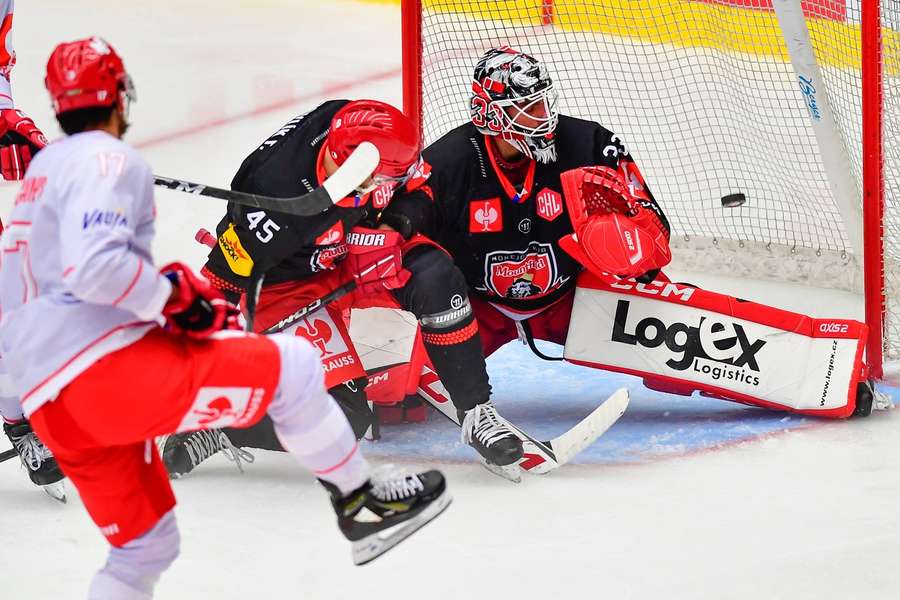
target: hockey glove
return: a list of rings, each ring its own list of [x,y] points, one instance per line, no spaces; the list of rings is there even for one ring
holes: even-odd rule
[[[33,156],[48,143],[47,139],[30,118],[20,111],[15,109],[0,110],[0,172],[5,180],[21,180]]]
[[[160,272],[172,282],[174,293],[163,309],[163,314],[166,319],[166,328],[172,332],[186,335],[194,338],[203,339],[222,329],[235,327],[237,309],[226,301],[222,293],[211,285],[208,281],[196,275],[184,263],[174,262],[162,268]]]
[[[560,246],[587,269],[600,276],[610,274],[630,279],[661,268],[671,260],[667,231],[653,211],[644,207],[631,193],[622,173],[608,167],[592,166],[565,171],[561,176],[564,197],[574,233],[559,239]]]
[[[349,251],[346,259],[347,265],[355,280],[360,291],[364,294],[373,293],[390,289],[396,289],[404,287],[411,276],[410,272],[403,268],[400,245],[404,241],[400,233],[392,230],[373,229],[362,227],[354,227],[347,236],[347,240]]]

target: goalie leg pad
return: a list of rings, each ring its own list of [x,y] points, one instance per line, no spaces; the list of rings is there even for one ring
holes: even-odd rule
[[[680,284],[659,281],[643,284],[628,280],[610,284],[586,273],[579,281],[565,348],[566,359],[579,364],[641,376],[652,383],[650,387],[683,393],[699,391],[712,396],[762,407],[838,419],[852,415],[855,408],[857,385],[865,373],[862,357],[868,329],[864,323],[845,319],[818,319]]]

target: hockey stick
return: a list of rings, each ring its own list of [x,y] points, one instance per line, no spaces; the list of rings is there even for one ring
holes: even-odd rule
[[[351,280],[320,298],[312,302],[287,316],[273,326],[261,333],[268,334],[280,332],[298,320],[325,305],[340,298],[356,289],[356,282]],[[247,304],[247,310],[248,314],[246,330],[252,332],[252,320],[256,305],[259,298],[264,277],[264,274],[253,279],[248,289]],[[204,245],[214,247],[217,239],[206,229],[200,228],[195,235],[195,240]],[[253,298],[252,309],[250,290],[253,290]]]
[[[14,449],[9,449],[0,453],[0,463],[4,462],[18,455],[17,451],[13,448]]]
[[[567,463],[607,431],[624,413],[629,403],[629,394],[625,388],[620,388],[586,417],[567,431],[549,441],[539,441],[508,421],[504,420],[523,442],[524,454],[517,466],[523,470],[538,474],[545,474]],[[450,400],[449,395],[432,369],[424,365],[423,375],[418,387],[418,393],[435,408],[454,423],[460,425],[455,407]]]
[[[325,305],[342,297],[356,289],[356,282],[351,280],[330,292],[322,297],[317,299],[284,318],[261,333],[268,334],[280,332],[305,316],[311,313]]]
[[[280,198],[260,195],[213,187],[188,181],[154,175],[154,184],[176,191],[217,198],[238,204],[298,216],[313,216],[323,212],[348,195],[372,175],[380,160],[379,152],[375,146],[368,142],[362,142],[339,168],[320,186],[307,194],[288,198]]]

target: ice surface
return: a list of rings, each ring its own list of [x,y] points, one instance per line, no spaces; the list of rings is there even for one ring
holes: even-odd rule
[[[896,598],[900,594],[898,502],[900,498],[899,415],[894,411],[846,422],[826,422],[706,399],[674,397],[645,390],[634,378],[538,361],[523,347],[512,343],[489,360],[499,409],[529,432],[553,436],[587,414],[601,399],[623,384],[632,391],[631,409],[615,427],[572,465],[545,477],[529,476],[518,487],[485,472],[458,440],[458,430],[434,413],[426,424],[385,428],[383,440],[365,447],[375,462],[446,469],[455,500],[445,516],[371,566],[353,567],[348,545],[338,533],[324,493],[287,455],[262,452],[242,476],[223,457],[215,457],[191,476],[175,483],[183,538],[182,555],[158,586],[157,598],[234,600],[290,598],[431,600],[487,598],[742,599]],[[42,0],[17,4],[15,36],[19,59],[13,80],[15,100],[54,138],[57,134],[42,85],[44,62],[56,42],[96,33],[107,37],[124,57],[139,89],[128,140],[139,146],[157,173],[225,186],[245,154],[288,119],[327,98],[368,96],[400,102],[399,9],[394,5],[302,0],[122,2]],[[82,599],[91,574],[104,560],[105,546],[70,486],[70,503],[64,507],[44,495],[12,461],[0,466],[0,598]],[[159,190],[158,262],[179,258],[199,267],[206,251],[192,240],[197,227],[213,228],[223,209],[217,201]],[[677,278],[795,310],[861,317],[861,303],[852,295],[817,293],[683,274]],[[0,186],[0,214],[7,215],[16,185]]]

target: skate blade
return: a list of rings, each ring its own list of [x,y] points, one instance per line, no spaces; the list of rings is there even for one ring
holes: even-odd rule
[[[490,472],[502,478],[515,483],[521,483],[522,479],[521,475],[522,469],[515,463],[504,466],[497,465],[482,458],[481,463],[484,468]]]
[[[389,529],[378,532],[352,543],[352,556],[354,564],[358,566],[365,564],[377,558],[410,536],[418,530],[441,514],[451,504],[452,498],[446,490],[445,492],[417,515]]]
[[[67,503],[66,488],[63,480],[58,482],[41,486],[45,493],[46,493],[54,499],[62,503]]]

